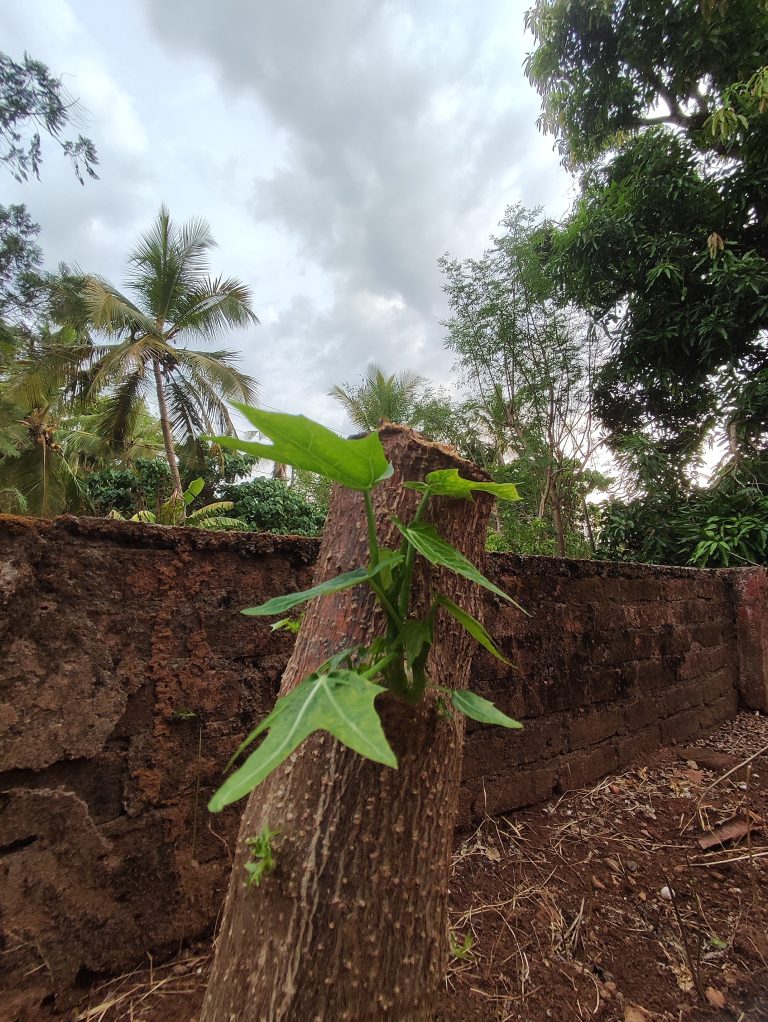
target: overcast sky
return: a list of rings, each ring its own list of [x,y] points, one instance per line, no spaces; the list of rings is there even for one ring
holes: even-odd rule
[[[164,202],[178,221],[197,215],[208,219],[219,246],[213,254],[213,270],[237,275],[250,286],[261,325],[230,338],[242,354],[242,367],[260,381],[262,404],[285,411],[304,412],[341,431],[348,427],[343,411],[325,394],[334,382],[356,382],[371,359],[390,372],[413,369],[441,385],[451,380],[451,357],[443,348],[444,301],[436,261],[446,251],[458,257],[478,256],[509,204],[543,205],[555,217],[566,211],[571,185],[547,140],[537,133],[538,99],[521,70],[532,40],[524,34],[524,14],[530,0],[272,0],[1,0],[0,49],[19,60],[25,50],[49,66],[83,104],[83,130],[98,146],[100,180],[80,186],[53,146],[44,144],[42,179],[17,186],[8,175],[0,180],[0,202],[24,202],[42,227],[41,242],[49,267],[65,261],[120,283],[127,253]]]

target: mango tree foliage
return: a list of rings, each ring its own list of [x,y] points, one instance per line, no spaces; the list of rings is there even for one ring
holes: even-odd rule
[[[543,99],[542,127],[553,135],[566,164],[582,173],[582,193],[566,223],[542,235],[542,248],[565,298],[583,304],[612,335],[613,349],[597,380],[597,409],[612,435],[613,446],[647,483],[681,485],[708,437],[726,438],[735,464],[764,461],[768,412],[768,63],[768,6],[761,0],[649,0],[539,0],[527,17],[537,43],[526,70]]]
[[[78,115],[78,104],[46,65],[25,54],[20,63],[4,53],[0,53],[0,161],[6,165],[18,182],[26,181],[30,175],[39,178],[42,155],[41,129],[58,144],[62,152],[71,163],[77,179],[83,184],[83,173],[92,178],[97,178],[98,157],[93,142],[80,133],[75,139],[66,137],[65,131],[76,123]]]

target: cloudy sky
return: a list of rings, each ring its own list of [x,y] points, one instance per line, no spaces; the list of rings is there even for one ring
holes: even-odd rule
[[[230,339],[242,351],[243,367],[260,381],[263,405],[311,415],[339,430],[348,428],[343,412],[325,393],[334,382],[356,382],[371,359],[391,372],[412,368],[441,385],[450,381],[451,359],[442,347],[445,308],[436,261],[446,251],[461,258],[479,255],[508,204],[542,205],[554,216],[566,211],[571,186],[547,140],[537,134],[538,98],[521,70],[532,40],[523,33],[527,0],[272,0],[1,0],[0,27],[3,51],[18,59],[26,51],[49,66],[83,104],[82,130],[98,145],[100,180],[80,186],[52,145],[44,146],[43,180],[17,185],[8,176],[0,181],[0,202],[24,202],[42,227],[41,242],[49,266],[63,260],[120,282],[126,254],[164,202],[175,219],[207,218],[219,245],[213,256],[214,270],[239,276],[250,286],[261,325]]]

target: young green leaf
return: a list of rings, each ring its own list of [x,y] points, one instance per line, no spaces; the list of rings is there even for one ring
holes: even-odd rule
[[[284,630],[292,634],[296,634],[299,632],[301,625],[301,619],[297,619],[289,617],[285,617],[272,624],[270,629],[272,632]]]
[[[453,690],[450,694],[454,707],[462,713],[471,718],[482,723],[502,726],[513,729],[521,729],[523,725],[497,709],[492,702],[468,690]]]
[[[496,646],[488,633],[480,622],[442,594],[437,594],[436,599],[437,604],[442,607],[463,626],[476,641],[497,658],[508,665],[510,661],[506,659]]]
[[[271,444],[242,440],[236,437],[205,437],[221,446],[244,451],[258,458],[263,458],[320,474],[353,490],[366,491],[392,474],[392,465],[388,462],[378,434],[374,432],[361,439],[343,439],[325,427],[303,416],[271,412],[232,402],[261,434],[271,440]]]
[[[270,830],[268,824],[264,824],[259,835],[245,839],[249,852],[250,859],[243,864],[248,876],[246,885],[249,889],[254,886],[258,887],[263,879],[275,868],[275,858],[271,840],[280,834],[280,830]]]
[[[197,478],[190,483],[183,495],[184,504],[187,506],[192,503],[197,496],[201,493],[204,488],[205,483],[203,478]]]
[[[424,483],[406,482],[404,486],[427,493],[431,496],[445,496],[463,499],[471,498],[472,492],[480,491],[489,493],[501,500],[516,501],[520,499],[516,485],[512,483],[504,483],[484,482],[469,480],[460,476],[459,469],[452,469],[436,470],[427,474]]]
[[[210,800],[208,807],[211,812],[217,812],[248,794],[291,754],[307,736],[318,730],[324,730],[364,757],[391,767],[397,767],[397,760],[386,738],[374,705],[375,698],[386,690],[351,670],[337,669],[312,675],[276,703],[275,709],[259,726],[244,744],[268,728],[268,735],[239,769],[227,779]]]
[[[359,568],[325,581],[307,590],[272,598],[260,606],[243,609],[241,613],[248,616],[267,616],[284,614],[292,608],[313,598],[347,589],[367,581],[386,568],[390,568],[404,559],[402,554],[397,553],[381,561],[373,568]]]
[[[397,644],[402,646],[407,663],[412,666],[426,658],[423,654],[427,653],[432,642],[432,629],[430,621],[422,621],[410,619],[405,621],[395,640]]]
[[[397,527],[414,548],[432,564],[446,567],[458,574],[496,594],[527,614],[512,598],[488,579],[462,554],[442,538],[433,523],[417,522],[406,525],[397,519],[393,519]]]

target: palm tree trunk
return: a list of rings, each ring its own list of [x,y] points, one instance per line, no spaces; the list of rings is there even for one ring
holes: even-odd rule
[[[384,728],[400,761],[398,771],[367,761],[321,732],[313,736],[250,797],[243,816],[230,885],[201,1022],[431,1022],[438,994],[444,979],[448,948],[447,884],[461,761],[464,719],[444,711],[433,697],[414,707],[392,697],[380,697]],[[381,618],[363,589],[354,589],[311,602],[282,680],[281,693],[286,694],[334,650],[367,642],[383,628]],[[421,479],[429,469],[459,467],[473,478],[483,477],[476,468],[399,426],[385,426],[380,435],[396,474],[373,492],[380,542],[395,547],[399,538],[390,516],[411,517],[416,494],[400,485],[400,479]],[[367,529],[359,493],[335,487],[317,566],[317,581],[365,561]],[[473,560],[482,557],[490,501],[482,497],[473,502],[437,499],[431,512],[443,535]],[[437,684],[463,688],[468,679],[472,645],[465,631],[440,622],[427,668]],[[460,578],[418,560],[414,580],[417,614],[425,611],[435,586],[475,615],[482,611],[480,592]],[[275,871],[258,887],[245,888],[248,836],[259,834],[265,825],[278,830]]]
[[[169,466],[174,494],[181,496],[182,492],[182,486],[171,431],[160,366],[157,359],[152,360],[156,385],[156,389],[160,415],[160,421],[165,450]]]

